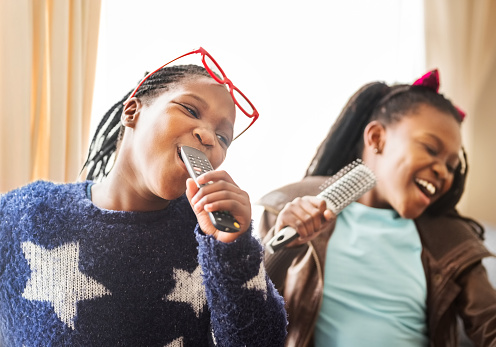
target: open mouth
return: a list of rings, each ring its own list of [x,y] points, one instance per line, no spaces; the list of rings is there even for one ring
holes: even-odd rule
[[[426,196],[431,197],[435,195],[437,191],[437,188],[431,183],[423,179],[421,179],[417,178],[416,180],[415,178],[415,182],[420,189]]]
[[[178,158],[179,156],[180,160],[184,162],[181,155],[181,149],[179,146],[177,149]]]

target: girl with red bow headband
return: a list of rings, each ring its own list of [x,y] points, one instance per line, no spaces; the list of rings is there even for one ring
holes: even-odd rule
[[[272,254],[266,253],[266,267],[277,288],[286,299],[289,319],[287,346],[457,346],[457,316],[463,319],[468,336],[479,346],[496,346],[496,294],[480,261],[491,254],[482,244],[483,228],[478,223],[459,214],[456,206],[463,192],[467,173],[467,164],[462,145],[460,126],[465,114],[438,92],[439,78],[437,70],[433,70],[411,85],[388,85],[379,81],[365,85],[352,96],[316,153],[302,181],[282,187],[264,196],[259,202],[265,209],[260,225],[260,235],[266,243],[284,227],[291,226],[298,232],[299,238]],[[377,179],[376,186],[346,207],[336,216],[317,195],[323,183],[358,157],[373,171]]]

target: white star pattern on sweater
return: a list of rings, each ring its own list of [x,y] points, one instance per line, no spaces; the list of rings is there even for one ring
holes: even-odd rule
[[[200,314],[207,302],[205,291],[202,281],[202,271],[200,265],[198,265],[194,272],[190,273],[181,269],[173,269],[174,273],[173,277],[176,282],[175,287],[172,292],[164,297],[164,300],[189,303],[195,311],[197,318]]]
[[[258,274],[254,277],[245,283],[242,287],[244,288],[258,290],[263,291],[265,301],[267,298],[267,283],[265,279],[265,269],[263,263],[261,261]]]
[[[185,338],[181,337],[174,340],[170,343],[163,347],[183,347],[184,345],[184,339]]]
[[[104,286],[88,276],[80,272],[78,267],[79,261],[79,243],[73,243],[65,244],[51,250],[45,248],[37,245],[31,242],[23,242],[21,245],[22,249],[31,269],[31,277],[27,282],[22,296],[28,300],[47,301],[51,303],[55,312],[59,319],[74,330],[74,319],[76,315],[77,305],[77,301],[86,300],[111,294]]]

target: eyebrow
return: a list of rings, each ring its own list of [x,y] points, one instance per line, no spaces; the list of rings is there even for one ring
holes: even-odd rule
[[[426,133],[426,135],[434,140],[440,145],[444,144],[443,143],[441,139],[435,134],[430,133]]]
[[[427,137],[428,136],[435,140],[438,144],[444,148],[446,148],[445,144],[443,142],[437,135],[429,133],[427,133]],[[461,160],[460,155],[460,151],[458,151],[456,155],[455,154],[453,153],[450,157],[451,159],[451,157],[455,158],[455,156],[456,156],[457,159]]]
[[[204,99],[197,95],[192,93],[185,93],[184,96],[188,96],[191,97],[195,99],[199,102],[205,107],[208,107],[208,104]]]

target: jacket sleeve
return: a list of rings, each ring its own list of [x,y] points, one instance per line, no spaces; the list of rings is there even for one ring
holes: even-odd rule
[[[264,245],[275,235],[274,227],[277,216],[287,203],[293,201],[296,197],[300,197],[306,195],[317,195],[321,190],[320,186],[330,178],[323,176],[310,176],[304,178],[302,181],[286,185],[267,194],[260,199],[257,204],[263,206],[264,210],[257,231]],[[296,247],[285,247],[272,254],[266,252],[265,257],[265,261],[267,272],[274,283],[279,292],[283,293],[287,272],[294,259],[305,254],[309,247],[307,243]]]
[[[211,318],[211,323],[215,341],[218,346],[284,346],[286,334],[287,318],[283,299],[276,290],[266,273],[263,261],[263,250],[261,244],[251,235],[252,227],[232,243],[225,243],[215,240],[212,236],[204,235],[197,226],[196,235],[199,245],[198,259],[203,271],[203,277]]]
[[[492,286],[488,278],[486,270],[480,261],[475,264],[475,265],[468,269],[461,275],[457,281],[461,289],[461,293],[458,297],[457,304],[459,307],[459,312],[464,324],[467,335],[472,339],[476,346],[496,346],[496,291]]]
[[[305,244],[297,247],[285,247],[272,254],[265,252],[265,257],[266,271],[273,282],[277,290],[282,294],[284,290],[284,285],[288,269],[295,258],[308,249],[308,245]],[[275,234],[274,227],[278,212],[271,208],[266,207],[263,212],[260,221],[258,231],[264,246]]]

